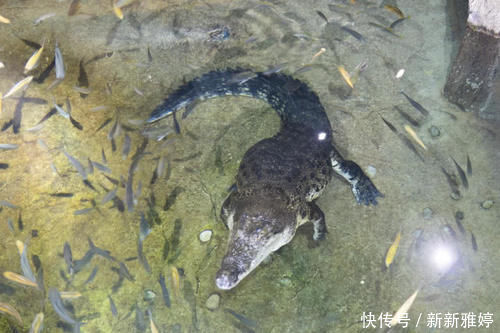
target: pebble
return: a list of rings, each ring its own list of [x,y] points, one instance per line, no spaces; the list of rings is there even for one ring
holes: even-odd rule
[[[485,209],[489,209],[493,206],[494,202],[493,200],[486,200],[481,203],[481,208]]]
[[[450,196],[453,200],[457,200],[461,199],[461,195],[460,192],[452,192],[450,195]]]
[[[457,211],[455,214],[455,218],[459,220],[463,220],[464,218],[464,213],[461,211]]]
[[[208,230],[204,230],[199,234],[199,238],[202,243],[208,242],[211,239],[212,235],[212,230],[206,229]]]
[[[220,295],[216,293],[212,293],[207,299],[206,304],[207,309],[211,310],[215,310],[219,307],[220,303]]]
[[[370,177],[374,177],[376,174],[376,168],[370,165],[367,168],[367,175]]]
[[[431,126],[429,129],[429,131],[432,137],[438,137],[440,136],[440,132],[439,128],[435,126]]]
[[[153,291],[149,289],[145,289],[147,290],[144,290],[144,294],[143,299],[146,301],[153,301],[156,296],[156,293]]]
[[[431,219],[433,212],[430,208],[427,207],[423,209],[423,215],[424,219],[428,220]]]

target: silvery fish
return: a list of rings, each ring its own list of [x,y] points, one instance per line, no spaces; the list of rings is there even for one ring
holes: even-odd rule
[[[65,75],[65,71],[62,53],[61,52],[58,46],[58,44],[56,41],[55,52],[55,65],[56,75],[56,79],[60,80],[64,79]]]
[[[87,173],[84,167],[83,166],[77,159],[70,155],[64,150],[63,151],[64,154],[70,162],[75,168],[81,176],[83,180],[86,180],[87,178]]]
[[[5,99],[11,96],[22,89],[28,86],[31,81],[32,81],[33,77],[34,76],[29,76],[16,83],[3,97],[3,99]]]
[[[77,321],[72,317],[70,313],[64,306],[61,296],[59,292],[56,288],[50,288],[49,291],[49,298],[52,305],[55,311],[59,316],[61,320],[71,325],[75,326],[75,328],[79,327],[81,323]]]

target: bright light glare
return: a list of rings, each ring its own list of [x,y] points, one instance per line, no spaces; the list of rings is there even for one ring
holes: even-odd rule
[[[323,141],[321,140],[325,140],[326,136],[326,133],[324,132],[320,132],[318,135],[318,140]]]
[[[441,245],[435,249],[433,255],[433,261],[437,268],[442,271],[447,271],[455,262],[457,258],[453,250],[445,245]]]

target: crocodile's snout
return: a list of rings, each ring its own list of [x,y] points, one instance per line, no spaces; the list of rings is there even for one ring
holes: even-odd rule
[[[233,289],[239,281],[237,272],[230,271],[225,269],[222,269],[217,272],[216,277],[216,284],[219,289],[226,290]]]

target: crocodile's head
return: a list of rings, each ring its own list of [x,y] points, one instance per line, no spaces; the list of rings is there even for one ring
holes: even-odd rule
[[[296,215],[288,210],[282,202],[263,198],[247,197],[234,207],[233,211],[228,212],[227,224],[231,232],[227,251],[223,259],[221,267],[216,276],[216,284],[218,288],[226,290],[233,288],[252,271],[270,254],[291,241],[295,233],[296,225]]]

